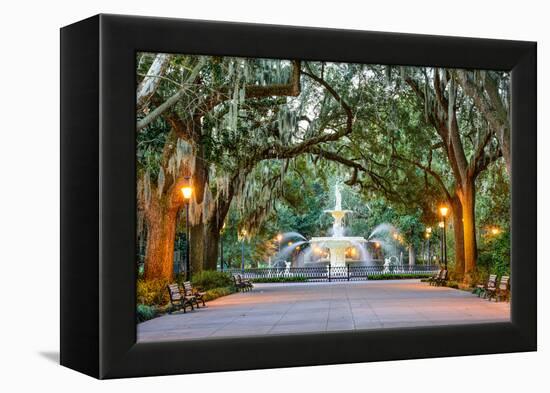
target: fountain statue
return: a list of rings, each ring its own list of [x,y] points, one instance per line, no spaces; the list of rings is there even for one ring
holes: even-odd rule
[[[330,266],[346,266],[346,250],[352,249],[352,258],[348,258],[348,262],[366,260],[366,253],[365,244],[368,241],[362,237],[356,237],[344,236],[344,229],[342,221],[346,214],[353,211],[342,209],[342,203],[339,185],[335,185],[335,206],[333,210],[324,211],[331,214],[334,219],[332,236],[328,237],[313,237],[309,242],[311,246],[318,249],[321,248],[328,249],[330,257]],[[354,254],[360,258],[353,258]]]

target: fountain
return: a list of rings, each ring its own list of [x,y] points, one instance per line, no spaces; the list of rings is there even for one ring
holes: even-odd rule
[[[356,261],[365,262],[368,258],[365,246],[367,240],[362,237],[356,237],[344,236],[344,229],[342,221],[346,214],[353,212],[350,210],[343,210],[341,204],[341,194],[338,184],[335,187],[335,206],[333,210],[326,210],[325,213],[330,213],[334,219],[332,236],[328,237],[313,237],[309,242],[314,249],[328,249],[330,257],[330,265],[334,267],[339,266],[346,266],[346,261],[351,262]],[[358,252],[353,250],[359,250],[359,259],[350,258],[346,260],[346,250],[352,249],[352,257]]]
[[[270,267],[275,267],[288,272],[290,267],[312,266],[311,267],[327,265],[334,267],[350,265],[383,266],[386,271],[395,270],[400,263],[400,259],[395,255],[387,259],[388,255],[396,254],[397,250],[394,242],[399,240],[398,229],[387,223],[383,223],[376,226],[367,239],[359,236],[345,236],[343,221],[346,215],[353,211],[342,209],[342,199],[340,188],[337,184],[335,190],[335,205],[333,210],[325,210],[325,213],[329,213],[334,219],[331,236],[325,237],[314,237],[309,240],[299,233],[295,232],[286,232],[277,239],[279,250],[275,259],[270,262]],[[367,250],[367,243],[371,243],[375,249],[381,249],[382,253],[387,258],[373,260]],[[296,253],[293,262],[288,262],[287,258],[293,253]]]

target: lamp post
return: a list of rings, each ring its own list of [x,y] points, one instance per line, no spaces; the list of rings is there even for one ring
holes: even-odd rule
[[[443,254],[444,260],[445,270],[447,270],[447,258],[446,237],[446,217],[448,212],[448,208],[446,206],[442,206],[439,210],[441,215],[443,219]]]
[[[430,252],[430,241],[432,230],[431,226],[426,228],[427,247],[427,256],[428,264],[431,265]]]
[[[224,222],[221,229],[220,234],[220,269],[223,273],[224,268],[223,249],[223,235],[225,227],[225,222]]]
[[[181,188],[181,190],[186,208],[186,279],[189,280],[191,279],[190,264],[190,236],[189,215],[189,211],[190,199],[193,192],[190,181],[190,177],[185,177],[186,184]]]
[[[441,255],[441,258],[439,262],[440,265],[443,261],[443,228],[444,226],[443,221],[440,221],[438,225],[437,225],[441,230],[441,236],[439,239],[439,255]]]
[[[245,266],[244,247],[244,243],[245,237],[247,233],[246,230],[243,229],[241,232],[241,273],[245,274],[244,273]]]

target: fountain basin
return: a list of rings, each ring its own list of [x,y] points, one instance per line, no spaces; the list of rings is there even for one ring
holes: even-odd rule
[[[362,237],[334,236],[330,237],[313,237],[310,241],[310,245],[324,248],[328,248],[330,252],[330,266],[346,266],[346,257],[345,253],[347,248],[360,246],[368,241]],[[349,263],[355,260],[348,260]]]
[[[343,236],[339,237],[312,237],[309,243],[317,245],[320,247],[330,248],[331,246],[336,247],[340,246],[341,247],[351,247],[355,245],[354,243],[367,243],[366,239],[362,237],[354,237]]]

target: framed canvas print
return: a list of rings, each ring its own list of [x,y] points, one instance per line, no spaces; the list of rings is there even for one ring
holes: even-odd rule
[[[98,378],[108,378],[513,352],[536,350],[536,43],[527,42],[429,36],[108,15],[99,15],[61,29],[61,364]]]

